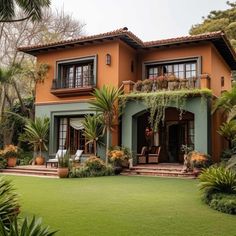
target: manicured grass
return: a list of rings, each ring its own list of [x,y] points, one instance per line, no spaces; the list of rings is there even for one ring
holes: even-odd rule
[[[172,236],[236,236],[236,217],[231,215],[224,214],[213,210],[201,202],[197,186],[198,181],[194,180],[168,179],[162,178],[140,177],[126,177],[122,176],[76,179],[52,179],[29,177],[15,177],[9,176],[13,181],[17,190],[21,195],[21,201],[23,214],[35,214],[43,217],[43,221],[54,229],[59,229],[58,235],[68,236],[95,236],[99,235],[104,236],[122,236],[126,235],[131,236],[153,236],[163,236],[167,235]]]

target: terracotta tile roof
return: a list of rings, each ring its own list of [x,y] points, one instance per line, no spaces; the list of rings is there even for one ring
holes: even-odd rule
[[[138,45],[143,48],[156,46],[160,46],[169,44],[173,44],[187,42],[199,40],[205,40],[210,39],[224,35],[225,34],[221,31],[214,32],[201,34],[197,35],[192,35],[180,37],[152,41],[144,42],[134,34],[125,27],[112,31],[95,35],[87,36],[83,36],[78,38],[49,43],[45,44],[42,44],[19,47],[18,50],[23,51],[29,51],[32,49],[40,49],[49,47],[53,47],[71,44],[96,40],[109,38],[122,36],[126,36],[131,40],[132,40]]]
[[[135,35],[130,31],[129,32],[127,26],[116,30],[100,34],[89,36],[85,36],[74,39],[66,40],[45,44],[36,45],[21,47],[17,50],[28,53],[32,55],[36,55],[41,52],[59,48],[64,48],[70,45],[83,45],[89,42],[95,42],[106,40],[120,39],[135,49],[143,49],[156,48],[171,45],[177,45],[187,43],[205,41],[211,41],[220,53],[230,66],[232,69],[236,70],[236,53],[223,31],[212,32],[196,35],[192,35],[181,37],[144,42]]]
[[[187,42],[202,40],[206,40],[215,38],[220,37],[224,35],[225,35],[223,31],[215,31],[217,32],[213,32],[196,35],[191,35],[180,37],[165,39],[152,41],[144,42],[144,46],[147,47],[160,46],[164,45],[180,43]]]
[[[83,36],[78,38],[56,42],[49,43],[45,44],[41,44],[28,46],[19,47],[18,50],[23,51],[29,51],[32,49],[38,49],[50,47],[66,45],[71,44],[96,40],[109,38],[121,36],[127,36],[132,40],[138,44],[138,45],[143,46],[143,43],[141,39],[140,39],[135,35],[131,32],[127,30],[129,29],[125,27],[112,31],[95,35],[87,36]]]

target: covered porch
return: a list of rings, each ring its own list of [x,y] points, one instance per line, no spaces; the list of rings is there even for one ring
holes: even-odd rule
[[[180,116],[179,110],[171,103],[165,110],[165,117],[164,121],[159,123],[156,132],[154,129],[151,139],[150,145],[161,149],[158,160],[158,163],[176,163],[183,164],[183,153],[181,150],[181,145],[188,145],[194,150],[210,154],[211,146],[211,139],[210,135],[211,131],[210,122],[210,109],[208,100],[203,100],[198,96],[188,98],[182,115]],[[123,146],[128,146],[133,153],[133,161],[134,165],[140,164],[138,154],[142,153],[142,148],[148,144],[145,135],[145,130],[147,127],[151,129],[149,119],[149,110],[143,101],[137,100],[128,100],[125,107],[125,110],[122,117],[122,121],[121,142]],[[154,163],[148,163],[148,159],[144,164],[156,164]]]

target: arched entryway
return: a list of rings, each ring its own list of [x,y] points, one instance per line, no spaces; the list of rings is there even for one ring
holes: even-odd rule
[[[181,150],[181,145],[186,145],[191,146],[194,150],[194,114],[185,110],[180,120],[180,113],[176,108],[172,108],[168,107],[165,112],[165,121],[160,123],[158,127],[158,131],[153,133],[151,137],[151,146],[161,146],[161,151],[159,160],[160,162],[183,163],[183,153]],[[146,113],[142,113],[137,116],[137,153],[141,152],[143,146],[146,146],[147,141],[145,135],[145,130],[147,127],[151,128],[149,122],[149,115],[150,115],[148,111],[144,112]]]
[[[160,161],[163,162],[181,162],[182,158],[180,154],[178,154],[180,145],[182,144],[183,140],[192,139],[195,150],[210,154],[211,146],[211,125],[209,104],[207,100],[202,100],[201,97],[194,97],[187,100],[185,108],[185,112],[183,115],[182,120],[179,120],[179,112],[173,105],[166,109],[165,125],[160,124],[160,138],[165,141],[165,145],[162,150]],[[138,141],[139,137],[143,137],[144,135],[143,131],[148,123],[148,116],[144,114],[149,112],[144,102],[140,101],[131,101],[133,100],[127,102],[122,117],[121,145],[130,148],[133,154],[134,164],[137,160],[137,153],[140,153],[140,148],[142,148],[142,141]],[[186,132],[188,132],[188,136],[186,139]],[[168,155],[168,152],[173,155]]]

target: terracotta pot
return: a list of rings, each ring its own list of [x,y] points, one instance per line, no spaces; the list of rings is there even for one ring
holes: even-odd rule
[[[58,170],[58,174],[59,178],[67,178],[69,173],[69,169],[67,167],[65,168],[59,167]]]
[[[15,157],[8,157],[7,160],[7,166],[10,167],[15,167],[16,166],[17,158]]]
[[[35,159],[35,164],[38,165],[44,165],[45,160],[44,157],[40,156],[37,156]]]

